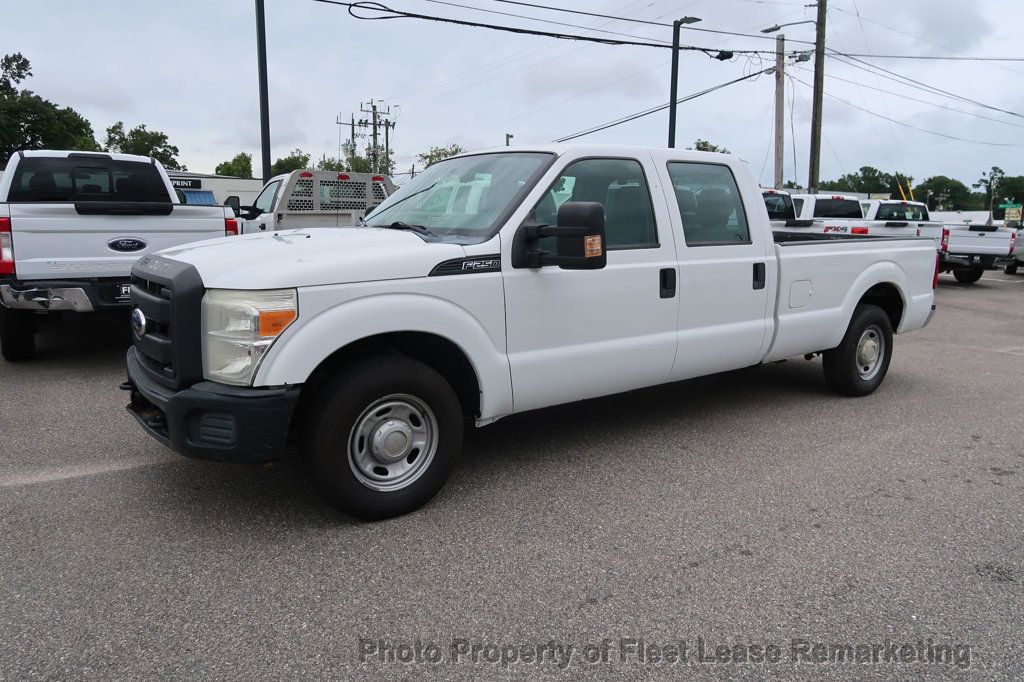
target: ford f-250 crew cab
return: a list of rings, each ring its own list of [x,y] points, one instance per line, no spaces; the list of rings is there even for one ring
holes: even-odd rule
[[[34,317],[41,314],[86,313],[97,311],[127,311],[131,265],[142,255],[177,245],[237,233],[237,222],[229,209],[219,206],[187,206],[179,204],[172,186],[162,166],[153,159],[135,155],[60,151],[23,151],[11,156],[0,182],[0,348],[5,359],[15,361],[31,358],[35,353]]]
[[[922,202],[899,200],[872,200],[867,202],[865,217],[874,224],[880,223],[895,228],[916,227],[920,235],[933,238],[939,246],[941,272],[951,272],[959,282],[967,284],[978,282],[985,270],[1001,267],[1013,261],[1016,242],[1016,231],[992,226],[961,224],[944,224],[939,221],[930,220],[927,206]]]
[[[342,227],[358,225],[361,218],[394,192],[394,186],[389,176],[349,172],[297,170],[290,173],[272,177],[263,188],[252,206],[239,207],[239,215],[243,218],[242,229],[243,234],[313,227]]]
[[[828,385],[844,395],[867,395],[881,384],[893,354],[893,334],[922,328],[932,316],[936,253],[931,239],[772,234],[758,187],[743,162],[730,155],[627,147],[545,146],[461,155],[435,163],[368,215],[366,227],[286,231],[190,245],[143,258],[132,270],[134,345],[127,355],[129,409],[148,433],[185,455],[202,458],[259,461],[278,457],[291,434],[328,500],[352,514],[372,519],[402,514],[425,504],[444,484],[462,447],[464,418],[483,425],[513,413],[820,352]],[[437,187],[485,182],[486,194],[473,206],[433,200]]]

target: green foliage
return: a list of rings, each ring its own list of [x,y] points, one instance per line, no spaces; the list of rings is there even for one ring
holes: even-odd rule
[[[90,151],[99,150],[91,125],[86,119],[69,107],[63,107],[38,96],[26,89],[19,90],[17,86],[31,75],[30,62],[18,52],[0,58],[0,164],[6,163],[11,154],[21,149],[41,149],[45,148]]]
[[[296,148],[287,155],[278,159],[272,164],[271,171],[271,175],[276,175],[289,173],[295,170],[310,168],[310,155],[304,152],[300,149]]]
[[[970,189],[963,183],[955,179],[940,175],[931,177],[914,187],[914,194],[917,200],[926,202],[931,210],[972,210],[976,208]]]
[[[459,144],[452,144],[446,147],[433,146],[426,151],[417,155],[420,162],[426,167],[441,160],[463,153],[465,151]]]
[[[347,161],[344,159],[339,159],[332,157],[328,157],[324,156],[316,165],[316,170],[325,171],[334,171],[338,172],[351,170],[347,166]]]
[[[372,173],[372,160],[367,156],[354,155],[355,157],[340,159],[325,156],[317,163],[316,170],[339,171],[344,171],[356,173]],[[394,167],[394,162],[389,159],[381,159],[378,165],[378,172],[384,175],[389,175],[393,173]]]
[[[105,151],[153,157],[162,164],[165,168],[175,170],[187,170],[178,160],[179,149],[169,143],[168,136],[164,133],[154,130],[148,130],[145,124],[141,124],[126,132],[123,122],[119,121],[106,129]]]
[[[713,152],[729,154],[731,153],[728,149],[715,145],[704,139],[698,138],[695,142],[693,147],[689,147],[686,149],[691,150],[709,152]]]
[[[863,166],[856,172],[843,175],[837,180],[819,182],[819,189],[824,191],[853,192],[872,194],[889,194],[895,198],[900,198],[900,183],[905,191],[913,181],[912,177],[902,173],[892,174],[883,172],[873,167]]]
[[[232,159],[218,164],[215,169],[215,174],[244,178],[252,178],[252,156],[246,152],[241,152]]]

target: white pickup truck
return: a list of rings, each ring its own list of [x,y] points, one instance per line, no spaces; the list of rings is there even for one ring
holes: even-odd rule
[[[263,188],[252,206],[237,207],[238,215],[243,218],[242,233],[246,234],[312,227],[344,227],[357,225],[361,219],[394,192],[394,185],[388,176],[373,174],[326,171],[299,170],[272,177]],[[228,204],[237,205],[237,197],[229,197]]]
[[[461,155],[432,165],[374,210],[363,228],[288,231],[194,244],[144,258],[133,268],[132,300],[135,343],[127,355],[129,409],[148,434],[183,454],[198,458],[257,461],[278,458],[289,437],[297,441],[324,496],[343,510],[366,519],[407,513],[428,501],[444,484],[462,447],[464,420],[483,425],[513,413],[822,352],[825,380],[838,393],[860,397],[879,387],[893,357],[893,334],[922,328],[932,316],[937,257],[931,239],[773,235],[758,187],[744,162],[725,154],[627,147],[550,145]],[[484,182],[487,191],[474,206],[434,200],[435,190]]]
[[[152,158],[122,154],[58,151],[23,151],[11,156],[0,182],[0,350],[7,361],[27,360],[35,354],[34,324],[36,315],[127,310],[131,264],[147,253],[198,240],[238,233],[237,222],[229,209],[219,206],[187,206],[179,204],[172,186],[162,166]]]
[[[1015,230],[982,225],[956,224],[944,224],[930,219],[927,206],[922,202],[899,200],[873,200],[866,203],[865,216],[873,224],[881,224],[887,228],[904,229],[916,229],[921,236],[931,237],[938,245],[940,257],[940,272],[951,272],[959,282],[967,284],[977,282],[986,270],[1010,265],[1014,260],[1017,234]]]

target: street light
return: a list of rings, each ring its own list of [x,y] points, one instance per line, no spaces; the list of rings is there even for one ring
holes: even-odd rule
[[[817,22],[813,20],[804,20],[806,21],[801,21],[774,25],[765,29],[762,29],[761,32],[766,34],[775,32],[780,30],[785,27],[803,24],[814,24]]]
[[[674,148],[675,144],[676,115],[678,87],[678,68],[680,33],[681,25],[699,23],[700,18],[689,16],[673,21],[673,37],[669,113],[668,148]]]

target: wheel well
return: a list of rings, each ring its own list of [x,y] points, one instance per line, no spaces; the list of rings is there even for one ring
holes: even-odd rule
[[[872,304],[881,308],[886,314],[894,331],[899,327],[904,310],[904,304],[903,299],[897,287],[890,283],[879,283],[868,289],[857,304]]]
[[[304,384],[297,413],[302,414],[303,403],[316,395],[320,386],[342,366],[346,363],[362,356],[395,354],[413,358],[431,367],[443,376],[451,385],[459,400],[465,415],[472,417],[480,413],[480,388],[477,376],[468,358],[459,346],[444,337],[424,332],[404,331],[375,335],[358,340],[341,348],[322,361]]]

